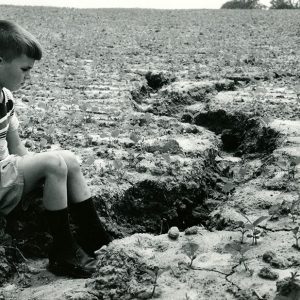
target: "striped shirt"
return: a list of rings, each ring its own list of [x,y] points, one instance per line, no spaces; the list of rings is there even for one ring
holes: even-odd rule
[[[0,104],[0,161],[6,158],[9,154],[6,137],[7,133],[7,132],[17,130],[19,126],[19,122],[14,112],[14,102],[12,94],[8,89],[4,88],[0,92],[1,92],[3,96],[3,100]]]

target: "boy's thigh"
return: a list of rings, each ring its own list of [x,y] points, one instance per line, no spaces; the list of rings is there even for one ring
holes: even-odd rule
[[[53,160],[53,154],[50,154],[46,153],[30,154],[21,157],[15,155],[11,155],[4,160],[0,162],[0,212],[6,215],[12,211],[20,203],[23,209],[29,202],[28,199],[42,194],[44,180],[47,169],[55,160],[55,154]]]
[[[79,166],[79,162],[75,154],[72,152],[68,150],[55,150],[50,152],[53,153],[62,157],[64,160],[66,164],[68,169],[71,169],[77,166]]]
[[[23,191],[24,180],[23,176],[18,166],[19,159],[20,158],[14,155],[10,155],[9,157],[0,162],[0,213],[6,215],[16,207],[21,199]]]

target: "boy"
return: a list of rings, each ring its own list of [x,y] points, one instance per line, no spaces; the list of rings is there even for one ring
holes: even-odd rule
[[[94,251],[111,241],[109,236],[105,232],[96,212],[91,195],[76,158],[71,151],[55,151],[33,154],[29,154],[21,142],[18,132],[19,123],[14,110],[14,104],[11,92],[19,89],[28,77],[36,59],[40,60],[42,56],[41,46],[34,36],[13,22],[0,20],[0,177],[0,212],[5,215],[9,214],[18,204],[22,197],[42,183],[44,184],[43,197],[43,204],[45,208],[50,231],[54,241],[49,252],[49,270],[58,275],[65,275],[77,278],[89,278],[96,268],[96,256]],[[77,228],[76,239],[72,236],[69,225],[68,207]]]

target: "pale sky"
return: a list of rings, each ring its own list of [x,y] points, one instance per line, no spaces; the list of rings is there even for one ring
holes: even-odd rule
[[[146,8],[169,9],[193,9],[191,8],[200,9],[206,8],[209,9],[216,9],[220,8],[222,4],[228,0],[160,0],[0,0],[0,4],[26,5],[30,5],[66,7],[87,8],[117,8],[115,7],[124,8]],[[268,6],[271,0],[262,0],[259,2]]]

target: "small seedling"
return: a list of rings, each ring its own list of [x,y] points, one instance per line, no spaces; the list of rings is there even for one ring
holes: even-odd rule
[[[295,223],[296,220],[298,215],[299,215],[299,211],[298,210],[300,202],[300,196],[298,199],[293,201],[291,207],[290,206],[290,211],[289,215],[291,218],[293,223]]]
[[[190,262],[189,267],[192,267],[192,264],[194,260],[197,256],[197,254],[196,253],[199,248],[199,246],[198,244],[191,241],[189,241],[183,245],[182,248],[184,253],[190,258]]]
[[[123,164],[121,160],[119,159],[115,159],[113,162],[113,166],[116,172],[117,178],[117,182],[120,182],[124,177],[126,171],[125,170],[123,167]]]
[[[235,187],[235,185],[231,183],[227,183],[223,186],[222,190],[225,194],[229,195]]]
[[[280,212],[281,206],[280,204],[276,204],[272,206],[269,208],[269,212],[268,210],[270,216],[271,216],[270,220],[277,220],[279,216]]]
[[[298,287],[298,282],[297,277],[299,277],[300,275],[297,271],[295,272],[291,272],[291,275],[283,280],[277,283],[277,290],[279,293],[274,300],[298,300],[300,295]]]
[[[296,166],[297,166],[295,161],[294,160],[290,162],[288,169],[288,177],[290,180],[294,180],[295,178],[296,170]]]
[[[185,300],[191,300],[191,299],[188,294],[187,292],[185,295]]]
[[[299,84],[294,87],[294,88],[297,98],[298,104],[300,101],[300,85]]]
[[[295,248],[299,250],[300,250],[299,243],[300,235],[299,226],[296,227],[292,230],[293,234],[294,237],[296,242],[293,246]]]
[[[295,282],[298,276],[299,277],[300,277],[300,273],[299,275],[297,271],[295,272],[291,272],[291,276],[290,280],[291,282]]]
[[[241,222],[238,222],[238,229],[239,227],[238,231],[240,231],[242,235],[240,243],[243,244],[244,244],[244,236],[245,234],[248,230],[249,229],[245,228],[245,223],[243,221],[239,221]]]
[[[227,182],[229,183],[227,183],[222,187],[222,191],[225,193],[226,197],[226,199],[224,200],[228,201],[231,195],[233,190],[234,190],[235,186],[233,183]]]
[[[295,178],[296,170],[296,166],[300,163],[300,159],[294,157],[292,158],[288,156],[286,158],[282,158],[275,164],[288,174],[288,178],[291,180],[294,180]]]
[[[151,295],[151,299],[152,299],[155,293],[155,290],[158,284],[157,283],[158,277],[163,273],[169,270],[170,268],[171,267],[164,268],[160,268],[156,266],[155,266],[153,270],[147,269],[144,270],[152,277],[153,281],[153,287]]]
[[[253,272],[254,271],[249,268],[247,263],[248,259],[245,255],[245,254],[250,248],[249,246],[244,244],[239,243],[235,243],[233,244],[229,244],[225,245],[225,250],[226,250],[230,252],[233,250],[239,254],[239,261],[238,259],[239,264],[244,266],[246,272],[248,272],[252,275]]]
[[[259,238],[260,234],[260,230],[256,229],[257,225],[268,218],[268,216],[262,216],[257,219],[253,222],[244,214],[242,214],[247,220],[249,223],[250,224],[245,224],[245,229],[247,229],[251,230],[251,234],[247,235],[252,238],[252,245],[257,245],[257,241]]]
[[[240,175],[242,179],[246,179],[245,178],[247,175],[249,171],[246,167],[242,167],[239,171],[239,175]]]
[[[140,237],[137,237],[136,244],[139,248],[140,247],[143,245]]]

